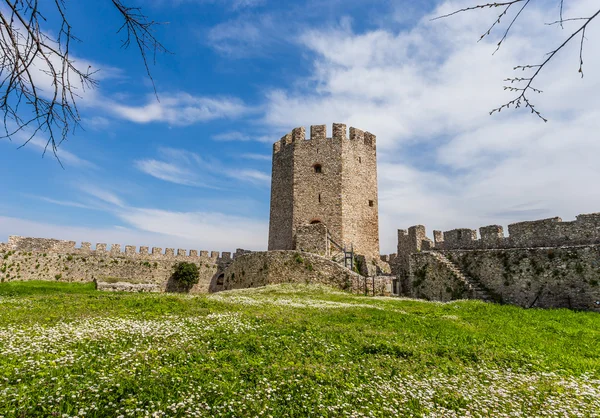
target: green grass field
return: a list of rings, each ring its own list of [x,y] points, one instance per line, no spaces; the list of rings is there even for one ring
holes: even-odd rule
[[[517,308],[467,301],[444,304],[411,300],[355,296],[320,287],[283,285],[203,296],[105,293],[95,291],[92,286],[43,282],[15,283],[0,283],[0,417],[71,416],[230,416],[289,417],[320,416],[386,417],[395,416],[598,416],[600,412],[600,317],[597,313]]]

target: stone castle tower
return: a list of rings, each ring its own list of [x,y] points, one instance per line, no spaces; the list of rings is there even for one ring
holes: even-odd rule
[[[333,135],[328,139],[325,125],[310,126],[310,140],[306,140],[305,127],[296,128],[273,145],[273,153],[269,238],[268,250],[282,250],[305,249],[299,244],[300,232],[315,226],[316,231],[324,231],[326,227],[331,239],[340,245],[353,246],[355,253],[372,257],[379,257],[378,207],[377,187],[376,135],[351,127],[348,139],[345,124],[333,124]]]

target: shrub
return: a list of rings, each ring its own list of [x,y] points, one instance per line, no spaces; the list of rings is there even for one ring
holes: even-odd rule
[[[173,279],[182,285],[187,287],[191,287],[199,282],[199,270],[196,264],[187,262],[180,262],[175,266],[175,270],[172,276]]]

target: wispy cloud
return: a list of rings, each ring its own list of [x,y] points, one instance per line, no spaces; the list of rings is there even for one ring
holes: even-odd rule
[[[34,199],[61,206],[78,208],[83,209],[89,209],[94,210],[99,208],[74,201],[61,200],[50,198],[44,196],[40,196],[28,194],[23,194],[23,196]]]
[[[190,170],[182,168],[173,163],[151,159],[147,159],[145,160],[139,160],[134,162],[135,167],[141,171],[158,179],[178,184],[193,186],[199,186],[200,184],[196,174]]]
[[[262,154],[250,153],[245,153],[240,155],[241,158],[253,160],[266,161],[270,161],[271,159],[271,155]]]
[[[231,58],[243,58],[253,56],[269,54],[270,46],[281,41],[281,34],[276,32],[279,25],[269,13],[263,15],[243,15],[235,19],[223,22],[211,28],[207,34],[202,34],[206,41],[216,52]]]
[[[265,125],[282,130],[290,128],[290,121],[306,126],[319,121],[341,121],[378,134],[381,239],[383,251],[392,252],[395,245],[395,229],[421,223],[437,229],[464,227],[476,228],[486,224],[514,222],[534,217],[561,216],[572,219],[577,213],[596,212],[600,207],[600,197],[586,189],[586,184],[600,183],[596,157],[600,152],[597,133],[600,129],[600,96],[589,93],[600,88],[600,62],[600,55],[590,53],[585,63],[588,69],[583,80],[576,70],[579,50],[576,44],[550,66],[542,79],[544,93],[535,97],[537,109],[543,110],[550,120],[546,125],[527,112],[510,111],[489,117],[488,111],[511,98],[513,93],[502,91],[502,80],[513,74],[513,66],[534,62],[559,43],[566,33],[559,28],[542,24],[555,19],[556,11],[541,2],[537,8],[531,8],[527,19],[514,26],[508,41],[492,56],[497,39],[492,37],[475,42],[494,19],[494,10],[462,15],[433,22],[425,15],[408,30],[386,29],[354,30],[348,20],[334,26],[315,27],[302,33],[297,39],[314,58],[312,72],[303,80],[299,80],[291,87],[272,90],[268,95]],[[579,16],[597,8],[597,1],[583,0],[570,3],[565,15]],[[455,10],[468,2],[442,2],[432,16]],[[600,27],[596,26],[586,35],[586,46],[600,42]],[[529,22],[541,22],[537,29]]]
[[[267,174],[257,170],[234,168],[228,166],[221,161],[213,158],[201,156],[195,153],[173,148],[159,148],[160,159],[142,159],[134,162],[135,167],[145,173],[161,180],[183,185],[199,187],[222,188],[232,185],[223,179],[223,175],[235,181],[263,185],[267,184],[270,178]],[[213,174],[219,172],[219,176]]]
[[[7,138],[0,138],[0,143],[10,144],[14,144],[17,148],[27,143],[24,149],[35,150],[47,158],[55,158],[51,148],[42,136],[36,136],[30,139],[30,135],[28,130],[23,130],[12,137],[13,141],[11,141]],[[74,154],[65,149],[65,145],[64,143],[59,147],[58,156],[61,163],[66,166],[71,166],[75,167],[93,169],[98,167],[95,164]]]
[[[262,185],[266,185],[270,183],[271,177],[263,172],[257,170],[247,169],[248,170],[235,171],[231,171],[227,173],[228,176],[235,179],[249,182]]]
[[[212,136],[212,139],[218,141],[239,141],[244,142],[248,141],[269,142],[275,142],[277,138],[275,138],[271,135],[253,134],[246,132],[232,131],[221,133]]]
[[[17,235],[65,239],[78,241],[101,242],[181,248],[217,250],[221,251],[242,248],[256,250],[266,250],[268,225],[266,221],[253,219],[249,217],[213,212],[168,211],[129,205],[113,192],[96,187],[82,186],[81,191],[105,203],[103,210],[115,216],[123,224],[102,228],[77,227],[70,225],[50,224],[23,219],[0,216],[0,236]],[[64,206],[85,207],[77,203],[41,198],[51,203]]]
[[[82,184],[77,186],[81,191],[103,202],[114,206],[123,208],[125,205],[123,201],[115,193],[99,187],[94,185],[86,184]]]
[[[115,102],[105,105],[106,110],[115,116],[136,123],[165,122],[173,125],[184,126],[200,122],[206,122],[218,119],[229,118],[237,118],[248,114],[254,110],[246,105],[239,99],[230,97],[199,97],[184,93],[174,95],[160,95],[160,102],[153,96],[149,96],[146,104],[139,106],[127,105]]]
[[[152,0],[153,3],[157,5],[164,5],[166,4],[179,6],[183,4],[213,4],[220,5],[229,9],[233,11],[237,11],[245,9],[249,9],[261,6],[266,4],[266,0],[167,0]]]

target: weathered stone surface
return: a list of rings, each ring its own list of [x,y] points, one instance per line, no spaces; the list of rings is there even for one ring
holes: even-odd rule
[[[376,139],[374,135],[350,127],[350,138],[346,138],[346,126],[342,124],[333,124],[333,138],[327,138],[326,125],[311,126],[311,139],[305,140],[305,128],[297,128],[277,142],[273,149],[270,228],[269,233],[269,250],[286,250],[299,249],[297,232],[299,228],[317,222],[323,223],[327,228],[333,240],[343,247],[353,245],[355,253],[379,258],[378,202],[377,192]]]
[[[468,275],[477,278],[484,286],[500,296],[503,303],[513,304],[525,307],[568,308],[600,311],[600,245],[545,248],[450,251],[446,254],[458,267]]]
[[[600,311],[600,214],[578,215],[576,221],[564,222],[559,218],[553,218],[509,225],[510,237],[503,237],[503,227],[495,225],[480,228],[481,239],[476,239],[476,230],[460,229],[445,232],[442,240],[438,230],[432,246],[426,237],[423,225],[409,228],[415,232],[411,234],[404,230],[399,231],[397,263],[391,265],[402,286],[401,292],[409,296],[438,300],[446,300],[473,296],[462,289],[455,270],[436,258],[435,253],[442,254],[466,277],[472,279],[480,288],[475,293],[476,298],[485,292],[494,300],[526,307],[561,307]]]
[[[330,252],[327,227],[321,223],[316,224],[312,224],[299,226],[296,231],[296,248],[301,251],[313,253],[325,256],[329,256]]]
[[[219,257],[219,252],[212,252],[211,258],[206,251],[199,257],[196,252],[190,252],[190,256],[186,256],[183,249],[175,255],[173,249],[162,254],[160,248],[153,248],[152,255],[148,254],[148,247],[140,247],[140,252],[136,254],[134,246],[125,246],[125,252],[120,252],[120,245],[113,245],[110,251],[106,251],[106,244],[98,244],[95,250],[91,250],[90,246],[82,244],[82,248],[75,248],[74,241],[63,241],[48,239],[11,236],[8,243],[0,245],[0,281],[24,280],[51,280],[73,282],[121,282],[132,284],[142,284],[161,291],[167,290],[176,263],[183,261],[192,262],[199,266],[200,280],[190,291],[196,293],[206,293],[213,277],[231,262],[230,253],[223,253],[224,257]]]
[[[394,277],[386,276],[371,278],[366,278],[328,259],[315,254],[297,251],[270,251],[268,252],[256,252],[236,257],[233,262],[223,273],[221,279],[223,284],[218,284],[219,277],[216,277],[211,285],[211,291],[215,291],[258,287],[270,284],[291,283],[322,284],[359,294],[373,294],[373,279],[375,283],[375,295],[391,295]]]

